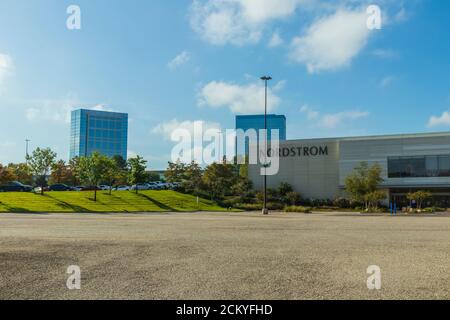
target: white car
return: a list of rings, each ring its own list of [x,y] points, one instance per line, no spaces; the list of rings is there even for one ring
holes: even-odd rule
[[[156,182],[151,182],[147,184],[149,187],[148,191],[149,190],[158,190],[159,188],[158,183]]]
[[[128,186],[119,186],[114,189],[117,191],[130,191],[130,187]]]
[[[106,185],[100,185],[99,188],[100,190],[107,191],[111,189],[111,187]]]
[[[169,190],[171,187],[169,183],[160,183],[161,189],[164,190]]]
[[[141,184],[133,185],[130,190],[152,190],[150,185],[146,183]]]

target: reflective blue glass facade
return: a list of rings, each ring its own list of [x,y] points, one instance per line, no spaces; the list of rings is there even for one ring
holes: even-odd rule
[[[241,116],[236,116],[236,130],[241,129],[245,131],[251,129],[255,129],[258,133],[258,141],[259,139],[259,130],[264,129],[264,115],[243,115]],[[284,115],[280,115],[268,114],[267,118],[268,140],[270,141],[271,137],[271,130],[275,129],[279,130],[279,137],[280,141],[286,141],[286,118]],[[245,154],[248,154],[249,146],[249,141],[250,140],[246,139],[245,144]],[[237,150],[237,154],[243,154],[243,150]]]
[[[127,160],[128,119],[128,115],[123,113],[108,112],[80,109],[71,112],[70,158],[81,156],[88,156],[96,151],[110,157],[117,155],[121,156]]]

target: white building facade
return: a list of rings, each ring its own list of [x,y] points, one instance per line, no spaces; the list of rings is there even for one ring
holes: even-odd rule
[[[281,182],[288,182],[305,199],[334,199],[345,195],[344,185],[346,177],[362,162],[366,162],[370,165],[377,163],[383,168],[382,175],[384,181],[379,188],[387,191],[391,201],[405,202],[407,193],[419,190],[427,190],[433,193],[434,201],[443,206],[450,206],[450,132],[442,133],[416,134],[320,139],[296,140],[281,142],[279,150],[269,152],[276,152],[280,155],[279,173],[268,177],[268,188],[277,188]],[[263,177],[260,173],[261,165],[250,165],[249,172],[249,178],[253,181],[255,189],[260,190],[263,185]]]

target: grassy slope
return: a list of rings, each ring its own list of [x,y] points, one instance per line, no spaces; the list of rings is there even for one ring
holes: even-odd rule
[[[109,192],[99,191],[97,194],[97,202],[93,202],[93,192],[48,192],[43,196],[30,193],[0,193],[0,212],[110,212],[151,212],[190,211],[226,211],[214,203],[200,198],[198,207],[196,197],[179,193],[172,191],[140,191],[138,195],[133,192],[123,191],[113,192],[110,197]]]

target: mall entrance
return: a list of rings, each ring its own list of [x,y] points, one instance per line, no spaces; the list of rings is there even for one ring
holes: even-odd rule
[[[390,198],[391,203],[396,203],[398,208],[405,208],[407,207],[416,208],[417,204],[407,199],[407,194],[419,191],[427,191],[432,193],[432,197],[423,202],[423,207],[429,207],[450,208],[450,187],[448,188],[395,188],[389,190]]]

